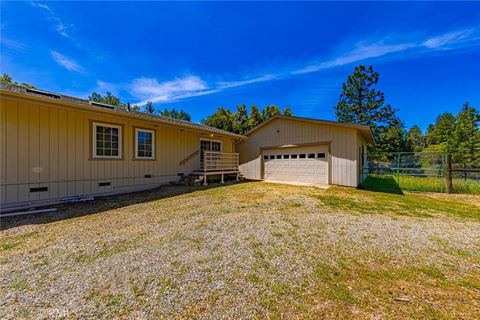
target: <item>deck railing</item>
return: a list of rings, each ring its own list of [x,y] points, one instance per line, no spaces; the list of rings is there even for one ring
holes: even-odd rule
[[[201,170],[206,172],[211,171],[238,171],[239,163],[239,153],[232,153],[209,151],[203,151],[203,160],[201,164]]]

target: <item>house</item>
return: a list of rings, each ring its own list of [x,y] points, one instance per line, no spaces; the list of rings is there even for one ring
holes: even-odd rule
[[[238,142],[235,149],[240,154],[240,171],[246,178],[256,180],[270,180],[306,183],[329,184],[356,187],[364,180],[367,166],[367,144],[374,144],[373,131],[367,126],[341,123],[337,122],[306,118],[282,116],[278,115],[268,119],[245,134],[249,138]]]
[[[257,126],[243,136],[204,125],[130,110],[124,110],[105,104],[25,87],[0,83],[0,203],[2,207],[17,206],[60,200],[89,195],[104,195],[142,190],[192,177],[206,185],[208,177],[215,176],[223,182],[225,175],[237,176],[241,172],[247,179],[302,182],[320,184],[332,184],[356,187],[363,179],[362,168],[366,166],[366,145],[373,142],[373,136],[369,127],[306,118],[275,116]]]
[[[0,202],[2,207],[49,201],[79,196],[120,193],[147,189],[181,179],[185,175],[194,174],[205,181],[208,175],[219,175],[222,179],[225,174],[238,174],[238,154],[234,152],[234,145],[246,137],[205,125],[132,111],[118,109],[113,106],[38,90],[0,83],[0,112]]]

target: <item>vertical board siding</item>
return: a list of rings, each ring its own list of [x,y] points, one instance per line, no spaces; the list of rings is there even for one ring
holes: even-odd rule
[[[93,111],[75,109],[67,106],[36,102],[23,98],[6,97],[2,95],[0,112],[1,154],[0,201],[2,205],[28,202],[47,199],[54,199],[70,196],[132,191],[146,189],[177,180],[180,172],[187,174],[199,168],[199,157],[193,157],[182,166],[180,162],[200,148],[200,138],[222,140],[224,152],[233,152],[233,138],[205,133],[188,130],[178,127],[151,122],[126,118],[120,116],[108,115]],[[102,123],[115,123],[123,126],[122,149],[123,160],[108,160],[91,159],[92,151],[92,129],[89,124],[93,121]],[[136,160],[134,152],[134,127],[138,127],[155,130],[156,160]],[[47,192],[30,192],[31,187],[49,187]],[[112,186],[98,187],[99,182],[110,182]],[[152,178],[145,178],[145,175],[152,175]]]
[[[7,150],[6,143],[7,139],[6,136],[7,130],[6,125],[7,127],[6,112],[6,105],[7,101],[1,99],[0,104],[0,182],[7,178],[6,177],[7,168],[6,161],[7,161],[6,156],[6,148]],[[0,203],[6,202],[6,186],[0,184]]]
[[[260,156],[260,148],[265,147],[296,144],[320,143],[330,141],[331,176],[329,178],[331,184],[357,187],[357,158],[356,154],[357,144],[357,130],[352,128],[287,119],[277,118],[269,123],[250,134],[249,139],[238,143],[235,147],[236,152],[240,152],[240,170],[245,177],[251,179],[262,179],[262,160]]]

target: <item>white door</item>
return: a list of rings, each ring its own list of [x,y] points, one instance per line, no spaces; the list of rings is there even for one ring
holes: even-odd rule
[[[317,146],[268,149],[263,151],[264,179],[267,180],[308,183],[317,184],[328,184],[328,146],[323,145]]]

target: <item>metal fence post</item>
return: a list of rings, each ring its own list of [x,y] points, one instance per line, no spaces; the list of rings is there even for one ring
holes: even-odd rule
[[[445,154],[442,153],[440,156],[441,156],[440,163],[440,190],[442,194],[444,191],[444,168]]]
[[[397,153],[397,180],[398,185],[400,185],[400,160],[401,154],[399,153]]]

